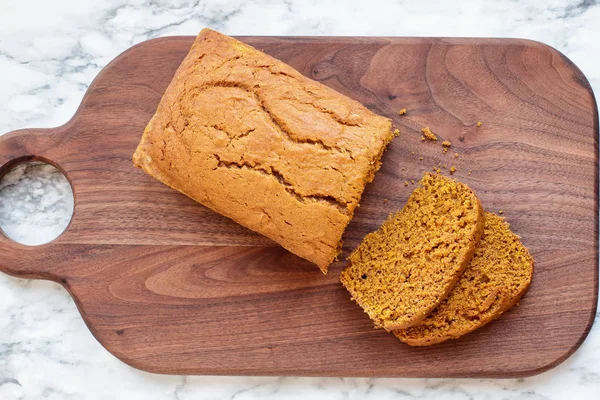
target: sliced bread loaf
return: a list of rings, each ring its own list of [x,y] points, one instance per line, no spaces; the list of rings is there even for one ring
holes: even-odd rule
[[[417,324],[443,301],[469,263],[484,229],[484,213],[479,200],[467,186],[444,176],[426,173],[402,210],[390,216],[378,230],[366,236],[349,257],[349,266],[341,273],[341,282],[378,327],[388,330],[401,329]]]
[[[500,217],[491,213],[486,213],[484,234],[468,267],[446,299],[421,324],[393,332],[400,340],[414,346],[424,346],[439,343],[449,339],[457,338],[478,328],[497,318],[516,303],[526,291],[532,280],[534,262],[532,257],[516,235],[510,231],[509,225]]]

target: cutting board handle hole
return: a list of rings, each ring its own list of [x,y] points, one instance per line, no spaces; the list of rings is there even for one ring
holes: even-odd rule
[[[32,156],[25,156],[13,160],[0,167],[0,232],[14,241],[26,245],[32,246],[44,244],[53,241],[65,231],[72,219],[74,208],[74,197],[71,185],[63,172],[49,161]]]

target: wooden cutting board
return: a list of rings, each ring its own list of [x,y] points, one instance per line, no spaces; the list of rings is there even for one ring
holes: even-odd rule
[[[292,65],[301,72],[361,102],[375,112],[390,117],[401,132],[384,156],[383,166],[364,194],[360,207],[346,233],[343,255],[324,277],[317,268],[261,237],[157,182],[132,166],[131,156],[168,83],[193,42],[194,37],[173,37],[146,41],[125,52],[104,69],[90,87],[75,117],[61,128],[20,130],[0,137],[0,173],[25,160],[40,159],[58,166],[72,183],[76,206],[70,226],[54,242],[33,248],[18,244],[0,234],[0,270],[18,277],[56,280],[70,292],[91,332],[114,355],[134,367],[153,372],[180,374],[464,377],[514,377],[532,375],[554,367],[574,352],[586,337],[596,312],[598,285],[598,116],[593,94],[585,77],[568,59],[550,47],[532,41],[505,39],[362,38],[291,38],[243,37],[244,41]],[[489,211],[502,211],[537,261],[533,284],[519,306],[486,327],[463,338],[428,348],[411,348],[385,332],[373,329],[371,322],[338,282],[346,257],[366,233],[375,230],[388,214],[402,207],[419,177],[439,164],[458,167],[454,176],[472,187]],[[421,142],[420,128],[427,125],[453,148],[445,154],[440,143]],[[402,107],[409,111],[403,117],[397,113]]]

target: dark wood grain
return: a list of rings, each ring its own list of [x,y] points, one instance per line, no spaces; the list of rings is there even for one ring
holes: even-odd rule
[[[0,137],[0,174],[16,163],[36,157],[59,166],[73,186],[75,209],[71,225],[56,241],[37,247],[22,246],[0,235],[0,270],[15,276],[56,280],[69,290],[92,333],[111,353],[135,367],[159,373],[280,375],[470,377],[511,377],[535,374],[557,365],[579,346],[590,329],[597,303],[598,259],[597,177],[598,123],[596,104],[586,79],[570,61],[550,47],[532,41],[489,39],[369,38],[241,38],[312,77],[361,102],[374,111],[392,118],[401,131],[384,156],[382,169],[366,190],[360,207],[346,233],[343,257],[390,212],[401,208],[414,186],[404,187],[404,181],[416,180],[438,163],[457,166],[455,177],[473,187],[489,211],[501,210],[537,260],[533,284],[518,307],[474,334],[430,348],[410,348],[389,334],[373,329],[370,321],[337,281],[344,262],[335,263],[326,277],[313,265],[288,253],[269,240],[242,227],[162,185],[132,166],[131,156],[172,75],[194,41],[190,36],[147,41],[125,52],[103,70],[91,86],[73,120],[58,129],[17,131]],[[421,143],[419,129],[426,125],[455,147],[445,155],[439,143]],[[400,108],[409,109],[406,116],[397,115]]]

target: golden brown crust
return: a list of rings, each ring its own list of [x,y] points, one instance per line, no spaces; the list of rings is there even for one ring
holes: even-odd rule
[[[533,259],[517,235],[511,232],[507,223],[500,217],[491,213],[486,213],[485,235],[480,242],[468,267],[443,303],[419,324],[393,333],[402,341],[413,346],[427,346],[458,338],[493,321],[517,303],[530,286],[534,265]]]
[[[365,186],[379,167],[379,158],[392,137],[391,120],[374,114],[359,103],[305,77],[289,66],[241,42],[206,28],[200,34],[169,85],[133,157],[134,164],[150,175],[208,207],[274,240],[290,251],[317,264],[324,272],[340,251],[342,235],[358,204]]]

